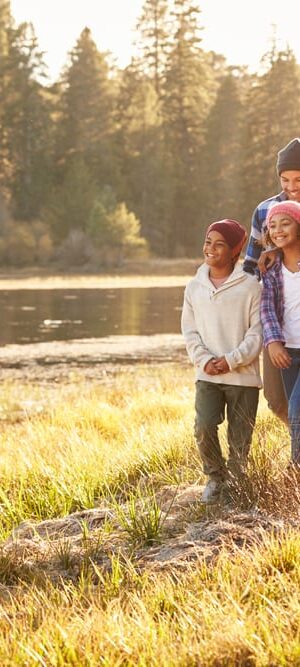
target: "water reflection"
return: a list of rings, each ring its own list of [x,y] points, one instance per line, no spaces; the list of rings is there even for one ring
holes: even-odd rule
[[[113,335],[148,335],[160,333],[180,333],[180,319],[184,287],[150,287],[148,288],[49,290],[16,290],[0,291],[0,308],[2,312],[2,322],[0,340],[2,344],[75,339]]]

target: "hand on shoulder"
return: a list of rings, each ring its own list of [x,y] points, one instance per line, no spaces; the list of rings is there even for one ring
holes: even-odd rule
[[[269,269],[273,266],[276,260],[278,251],[277,248],[273,248],[275,249],[262,251],[262,252],[258,261],[258,268],[261,274],[263,274]]]

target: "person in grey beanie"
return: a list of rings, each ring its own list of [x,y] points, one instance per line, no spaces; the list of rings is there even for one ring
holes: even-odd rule
[[[258,204],[253,213],[251,224],[251,231],[243,265],[243,270],[255,275],[260,279],[260,272],[264,272],[268,266],[272,265],[277,251],[264,251],[264,239],[267,229],[266,220],[269,209],[275,203],[288,200],[300,202],[300,137],[295,137],[278,152],[276,166],[277,174],[280,181],[281,191]],[[264,394],[270,408],[283,422],[288,423],[288,406],[280,371],[272,365],[268,353],[264,349],[263,356],[263,376]]]

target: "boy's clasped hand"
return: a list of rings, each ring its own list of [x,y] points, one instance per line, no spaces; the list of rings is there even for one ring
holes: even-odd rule
[[[223,356],[224,357],[214,358],[209,360],[205,366],[204,371],[209,375],[216,375],[226,373],[230,370],[227,362],[225,357]]]

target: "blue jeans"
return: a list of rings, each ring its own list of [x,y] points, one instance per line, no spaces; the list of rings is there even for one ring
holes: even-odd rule
[[[288,402],[288,420],[291,439],[291,455],[292,461],[299,464],[300,462],[300,349],[290,348],[285,348],[293,360],[290,367],[285,369],[281,369],[284,386]]]

